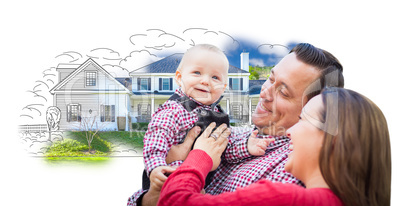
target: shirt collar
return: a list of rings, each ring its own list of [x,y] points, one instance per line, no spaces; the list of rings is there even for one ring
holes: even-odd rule
[[[223,96],[221,96],[221,98],[217,101],[215,102],[211,105],[205,105],[201,103],[193,98],[184,93],[181,87],[179,87],[176,91],[177,94],[181,97],[185,96],[189,98],[191,100],[198,104],[198,105],[207,107],[212,108],[212,106],[216,106],[218,103],[219,105],[219,103]]]

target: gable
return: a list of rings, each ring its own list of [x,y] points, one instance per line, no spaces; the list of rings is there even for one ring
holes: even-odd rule
[[[111,91],[120,92],[125,92],[129,93],[131,92],[113,77],[105,70],[92,59],[88,59],[87,61],[82,64],[74,71],[66,77],[50,91],[52,93],[60,91],[72,91],[70,92],[79,91],[84,91],[99,92],[104,91],[113,92]]]

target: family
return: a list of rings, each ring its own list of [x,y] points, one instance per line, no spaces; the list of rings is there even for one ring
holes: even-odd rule
[[[228,61],[225,55],[214,45],[196,45],[185,53],[176,72],[176,82],[180,87],[171,98],[162,105],[154,114],[144,137],[144,155],[145,169],[143,177],[143,188],[135,193],[128,199],[128,205],[258,205],[262,204],[273,205],[389,205],[391,188],[391,159],[388,127],[384,116],[379,108],[371,101],[359,93],[343,88],[344,82],[342,65],[331,53],[307,43],[302,43],[295,46],[271,71],[269,78],[262,87],[259,102],[252,117],[256,129],[229,127],[227,116],[218,104],[227,85]]]

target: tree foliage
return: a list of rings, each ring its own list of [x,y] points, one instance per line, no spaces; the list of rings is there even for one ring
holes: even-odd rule
[[[268,78],[271,70],[274,67],[272,66],[266,66],[262,67],[258,66],[249,66],[249,70],[250,74],[249,79],[252,80],[260,80],[258,79],[264,80]]]

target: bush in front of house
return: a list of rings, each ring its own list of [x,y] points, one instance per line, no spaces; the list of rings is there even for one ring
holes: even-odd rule
[[[132,123],[132,130],[139,131],[145,131],[149,128],[148,127],[149,122],[135,122],[137,123]]]
[[[76,140],[70,139],[66,139],[62,141],[55,142],[49,147],[46,153],[47,158],[48,157],[56,157],[75,156],[82,156],[80,153],[85,150],[88,150],[88,146]]]

